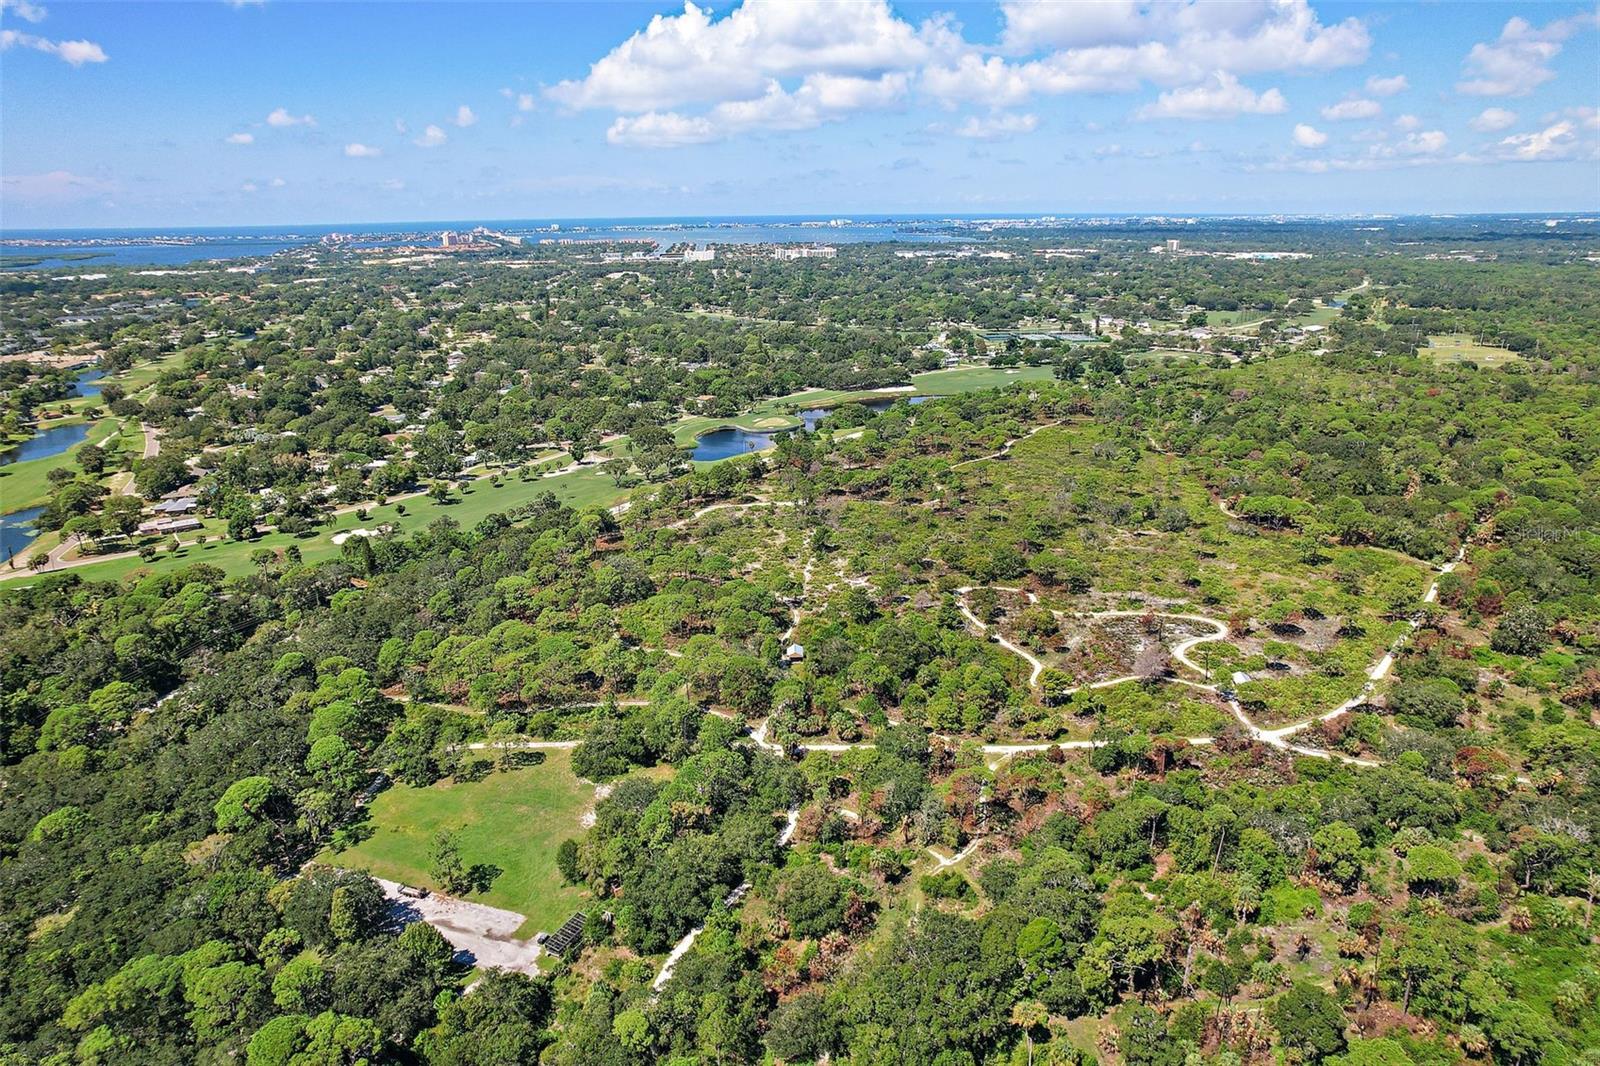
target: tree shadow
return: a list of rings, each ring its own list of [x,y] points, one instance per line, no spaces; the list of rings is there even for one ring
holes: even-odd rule
[[[342,851],[358,845],[371,838],[375,832],[375,827],[370,820],[363,819],[359,822],[355,822],[341,827],[335,831],[335,838],[334,842],[336,850]]]
[[[504,873],[504,869],[494,864],[479,863],[470,867],[466,875],[467,879],[473,890],[481,893],[489,890],[496,879]]]
[[[519,750],[506,752],[501,759],[501,767],[508,770],[534,767],[545,763],[547,756],[544,751]]]

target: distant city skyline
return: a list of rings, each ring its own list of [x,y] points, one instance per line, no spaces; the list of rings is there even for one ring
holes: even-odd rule
[[[1294,0],[1153,4],[1124,0],[934,4],[757,0],[706,7],[664,4],[48,3],[0,0],[0,222],[6,229],[287,225],[537,219],[870,215],[1537,213],[1600,210],[1600,43],[1595,8],[1578,4],[1337,4]]]

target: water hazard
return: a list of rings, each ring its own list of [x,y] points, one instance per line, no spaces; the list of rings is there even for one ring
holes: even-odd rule
[[[765,450],[773,446],[778,433],[794,430],[748,430],[736,427],[726,427],[698,436],[691,458],[696,461],[714,461]],[[860,405],[875,413],[880,413],[902,398],[909,404],[916,405],[935,397],[918,395],[905,397],[888,397],[864,401]],[[832,412],[832,408],[814,408],[795,412],[802,425],[795,430],[813,432],[819,423]]]

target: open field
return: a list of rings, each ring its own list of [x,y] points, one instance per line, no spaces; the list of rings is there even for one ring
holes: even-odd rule
[[[1294,317],[1290,320],[1292,324],[1300,326],[1313,325],[1328,325],[1339,317],[1342,312],[1342,308],[1329,306],[1323,302],[1318,301],[1311,311]]]
[[[1515,353],[1502,347],[1475,343],[1470,336],[1461,334],[1430,335],[1428,348],[1419,350],[1419,355],[1438,363],[1456,363],[1470,361],[1482,367],[1496,368],[1520,361],[1520,357]]]
[[[1268,313],[1252,308],[1229,311],[1215,310],[1206,312],[1207,326],[1214,328],[1223,327],[1227,328],[1252,326],[1258,324],[1266,318]]]
[[[470,892],[470,899],[522,913],[528,919],[517,935],[526,938],[541,930],[554,931],[586,898],[581,889],[563,884],[554,859],[561,840],[582,835],[581,815],[593,802],[593,788],[572,775],[569,750],[549,750],[545,763],[535,767],[493,773],[479,782],[466,783],[441,782],[425,789],[396,784],[376,797],[368,808],[373,835],[352,848],[325,857],[343,867],[365,869],[383,878],[439,890],[429,873],[432,839],[441,829],[458,832],[462,861],[469,867],[483,863],[501,868],[487,892]]]
[[[1213,357],[1209,353],[1193,350],[1169,348],[1153,348],[1143,352],[1131,353],[1126,357],[1127,361],[1135,363],[1176,360],[1177,361],[1192,361],[1198,359],[1207,360]]]

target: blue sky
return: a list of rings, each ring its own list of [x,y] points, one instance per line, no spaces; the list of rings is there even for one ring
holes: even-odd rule
[[[699,8],[668,4],[182,3],[64,3],[0,0],[0,223],[6,227],[231,225],[481,218],[903,212],[1347,212],[1595,210],[1600,207],[1600,56],[1595,8],[1566,3],[1338,4],[1303,0],[938,4],[756,0]]]

